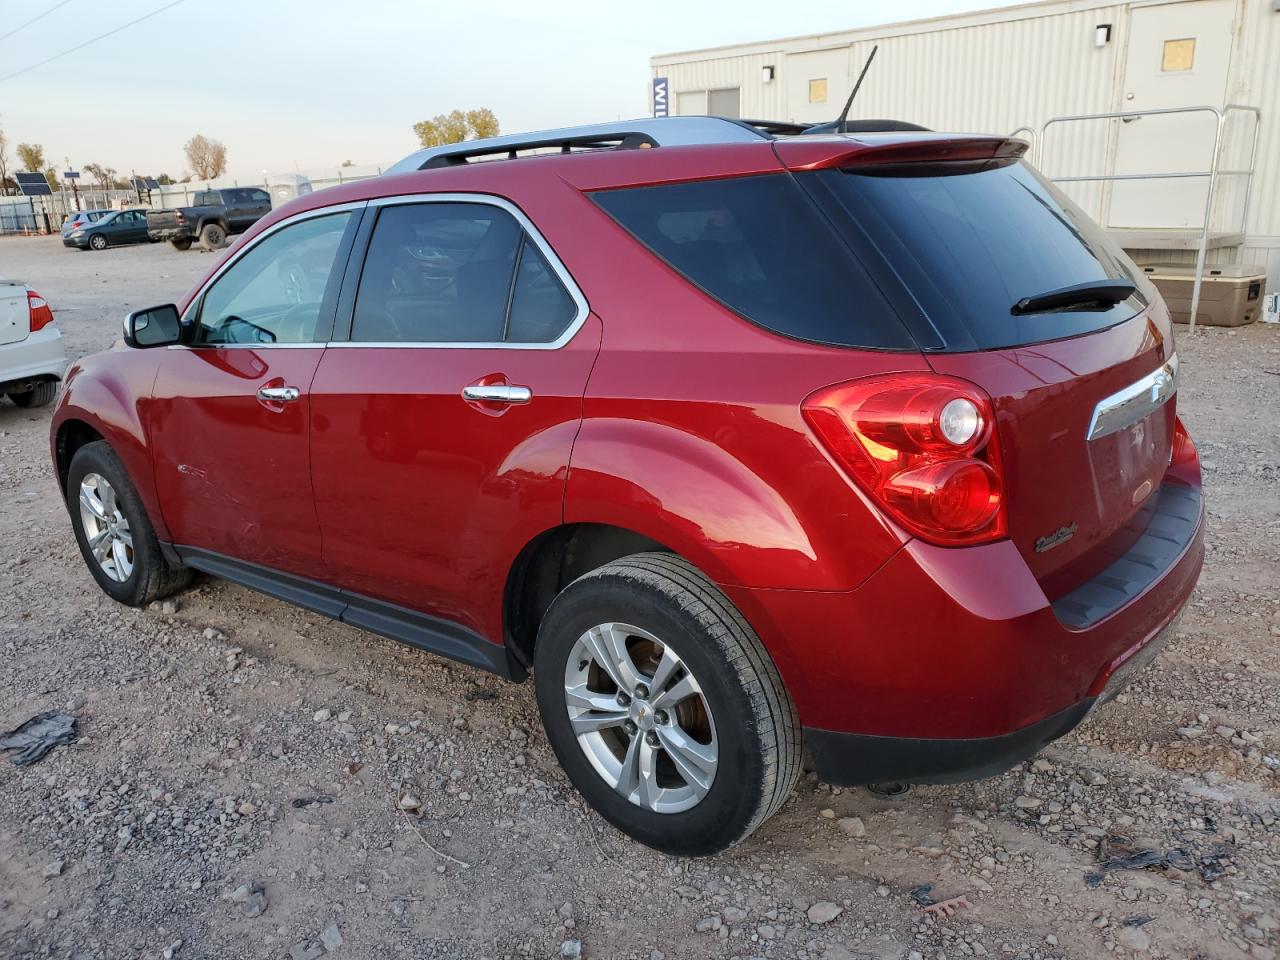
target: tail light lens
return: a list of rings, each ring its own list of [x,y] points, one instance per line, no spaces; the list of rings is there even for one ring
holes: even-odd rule
[[[945,546],[972,545],[1007,536],[1002,475],[991,400],[972,383],[932,374],[895,374],[839,384],[819,390],[804,400],[802,415],[840,466],[896,522],[921,539]]]
[[[30,332],[36,332],[53,322],[53,313],[47,301],[37,293],[29,290],[27,295],[29,308],[30,324]]]

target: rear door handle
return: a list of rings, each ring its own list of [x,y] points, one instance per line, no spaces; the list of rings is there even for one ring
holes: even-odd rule
[[[533,395],[531,390],[528,386],[505,384],[476,384],[464,387],[462,392],[464,399],[470,401],[509,404],[524,404],[530,402]]]
[[[259,400],[270,402],[292,402],[298,400],[302,394],[299,388],[291,386],[263,386],[258,389],[257,396]]]

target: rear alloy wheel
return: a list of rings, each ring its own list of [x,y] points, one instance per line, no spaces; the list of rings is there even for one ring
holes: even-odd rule
[[[161,552],[158,540],[137,494],[116,454],[105,441],[96,441],[79,448],[72,458],[66,482],[67,503],[76,537],[86,564],[101,588],[115,600],[133,606],[141,606],[174,592],[187,584],[191,573],[184,568],[170,566]]]
[[[185,251],[189,250],[193,243],[193,239],[189,237],[182,237],[178,238],[174,238],[170,241],[174,248],[180,251]]]
[[[534,653],[534,679],[543,724],[556,755],[575,786],[600,814],[634,839],[661,850],[682,855],[712,855],[742,840],[782,805],[798,778],[802,750],[797,715],[772,661],[751,628],[714,584],[689,563],[669,554],[647,552],[614,561],[574,581],[556,597],[541,624]]]
[[[58,385],[56,381],[44,381],[37,384],[29,390],[18,392],[12,392],[8,394],[10,400],[16,405],[23,408],[31,408],[44,406],[53,401],[57,394]]]
[[[96,251],[100,251],[106,249],[108,245],[106,237],[100,234],[94,234],[90,236],[88,243],[90,247]]]
[[[620,795],[640,807],[658,813],[677,813],[695,806],[710,791],[718,765],[718,745],[714,721],[697,680],[673,649],[642,628],[620,623],[606,623],[589,628],[577,641],[565,665],[564,695],[570,721],[579,745],[598,774]]]
[[[226,234],[222,227],[217,224],[211,223],[205,225],[200,232],[200,241],[205,250],[209,251],[213,251],[221,248],[225,240]]]

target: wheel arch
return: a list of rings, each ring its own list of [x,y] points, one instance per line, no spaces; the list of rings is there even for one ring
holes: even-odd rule
[[[521,665],[527,668],[532,664],[532,654],[541,621],[554,598],[563,588],[581,576],[622,557],[645,552],[663,552],[680,555],[668,546],[636,531],[614,525],[597,523],[569,523],[549,529],[530,540],[518,554],[507,575],[503,598],[504,641],[508,649]]]
[[[105,439],[101,433],[85,420],[76,418],[67,418],[60,423],[56,429],[54,441],[54,455],[56,472],[59,485],[65,495],[67,487],[67,480],[71,462],[76,452],[87,444]]]

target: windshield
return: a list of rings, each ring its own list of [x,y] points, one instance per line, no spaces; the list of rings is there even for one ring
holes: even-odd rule
[[[835,225],[853,247],[874,247],[927,320],[928,330],[916,332],[923,348],[953,351],[992,349],[1064,338],[1103,329],[1130,318],[1151,300],[1151,289],[1143,274],[1098,225],[1057,189],[1021,162],[995,165],[933,164],[831,170],[797,176],[821,207],[832,212]],[[1096,288],[1105,281],[1130,281],[1136,292],[1114,303],[1088,299],[1037,311],[1015,312],[1015,304],[1080,284]]]

